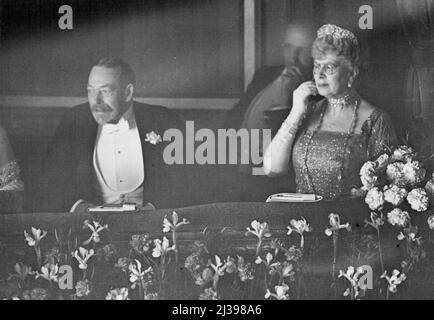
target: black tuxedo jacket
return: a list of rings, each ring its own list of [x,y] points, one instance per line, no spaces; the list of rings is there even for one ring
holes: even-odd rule
[[[95,189],[95,175],[93,165],[93,155],[98,126],[90,111],[89,104],[85,103],[72,108],[65,114],[55,133],[53,140],[48,149],[38,185],[39,192],[32,202],[34,211],[62,212],[69,211],[71,207],[77,200],[82,199],[92,203],[98,203],[97,191]],[[145,141],[146,133],[153,131],[157,133],[162,137],[166,129],[177,128],[184,132],[182,124],[173,112],[164,107],[145,104],[134,102],[133,106],[136,121],[142,145],[145,175],[143,199],[144,203],[151,202],[156,208],[164,208],[180,206],[184,196],[178,191],[186,189],[179,184],[184,180],[180,177],[183,165],[167,165],[163,159],[163,149],[169,142],[161,142],[155,145]]]

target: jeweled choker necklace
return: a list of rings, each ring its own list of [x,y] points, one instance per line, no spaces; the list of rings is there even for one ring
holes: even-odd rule
[[[335,109],[336,108],[342,108],[347,106],[351,104],[352,100],[353,100],[356,98],[354,97],[348,93],[348,94],[338,98],[332,98],[328,99],[328,102],[331,108]]]

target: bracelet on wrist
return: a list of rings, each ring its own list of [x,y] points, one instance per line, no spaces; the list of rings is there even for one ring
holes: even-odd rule
[[[284,131],[282,132],[286,134],[288,133],[292,135],[294,135],[297,133],[299,126],[299,124],[295,122],[290,122],[286,120],[285,120],[279,131]]]

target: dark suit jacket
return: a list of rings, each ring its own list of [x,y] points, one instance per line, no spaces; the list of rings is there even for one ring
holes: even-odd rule
[[[264,67],[255,72],[254,76],[240,100],[228,113],[225,123],[225,128],[230,128],[239,129],[243,120],[244,115],[248,108],[250,104],[257,94],[278,77],[280,76],[284,69],[284,66],[272,66],[270,67]]]
[[[97,203],[97,193],[94,187],[95,178],[93,166],[93,154],[98,126],[89,109],[89,104],[85,103],[72,108],[66,112],[57,129],[47,153],[41,178],[38,184],[39,191],[33,203],[33,210],[40,211],[67,212],[77,200],[83,199],[89,202]],[[182,165],[167,165],[163,159],[163,149],[169,142],[162,142],[155,145],[145,141],[146,133],[153,131],[157,133],[162,137],[166,129],[177,128],[183,131],[180,120],[170,110],[164,107],[145,104],[134,102],[133,107],[142,145],[145,175],[144,190],[143,198],[145,203],[150,201],[156,208],[178,207],[184,197],[177,186],[182,180],[179,175]]]
[[[234,166],[233,171],[233,179],[231,188],[238,191],[233,191],[238,194],[238,198],[242,201],[263,201],[271,194],[279,192],[291,192],[295,191],[295,180],[293,171],[290,170],[289,176],[274,178],[269,178],[265,176],[253,176],[240,172],[238,166]],[[227,114],[225,124],[225,128],[229,128],[240,129],[244,116],[252,101],[256,96],[260,92],[267,86],[281,75],[286,66],[272,66],[270,67],[263,67],[256,72],[251,82],[237,104]],[[289,110],[284,110],[275,112],[273,117],[269,119],[273,136],[281,124],[288,114]],[[292,101],[288,104],[292,105]]]

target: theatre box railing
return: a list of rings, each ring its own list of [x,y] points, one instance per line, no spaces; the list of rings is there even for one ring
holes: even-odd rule
[[[402,230],[385,222],[379,224],[364,203],[353,200],[336,202],[302,203],[217,203],[181,208],[129,213],[44,213],[0,215],[0,298],[16,299],[266,299],[383,299],[432,298],[434,292],[433,247],[427,222],[428,213],[412,214],[413,225],[421,226],[416,232]]]

